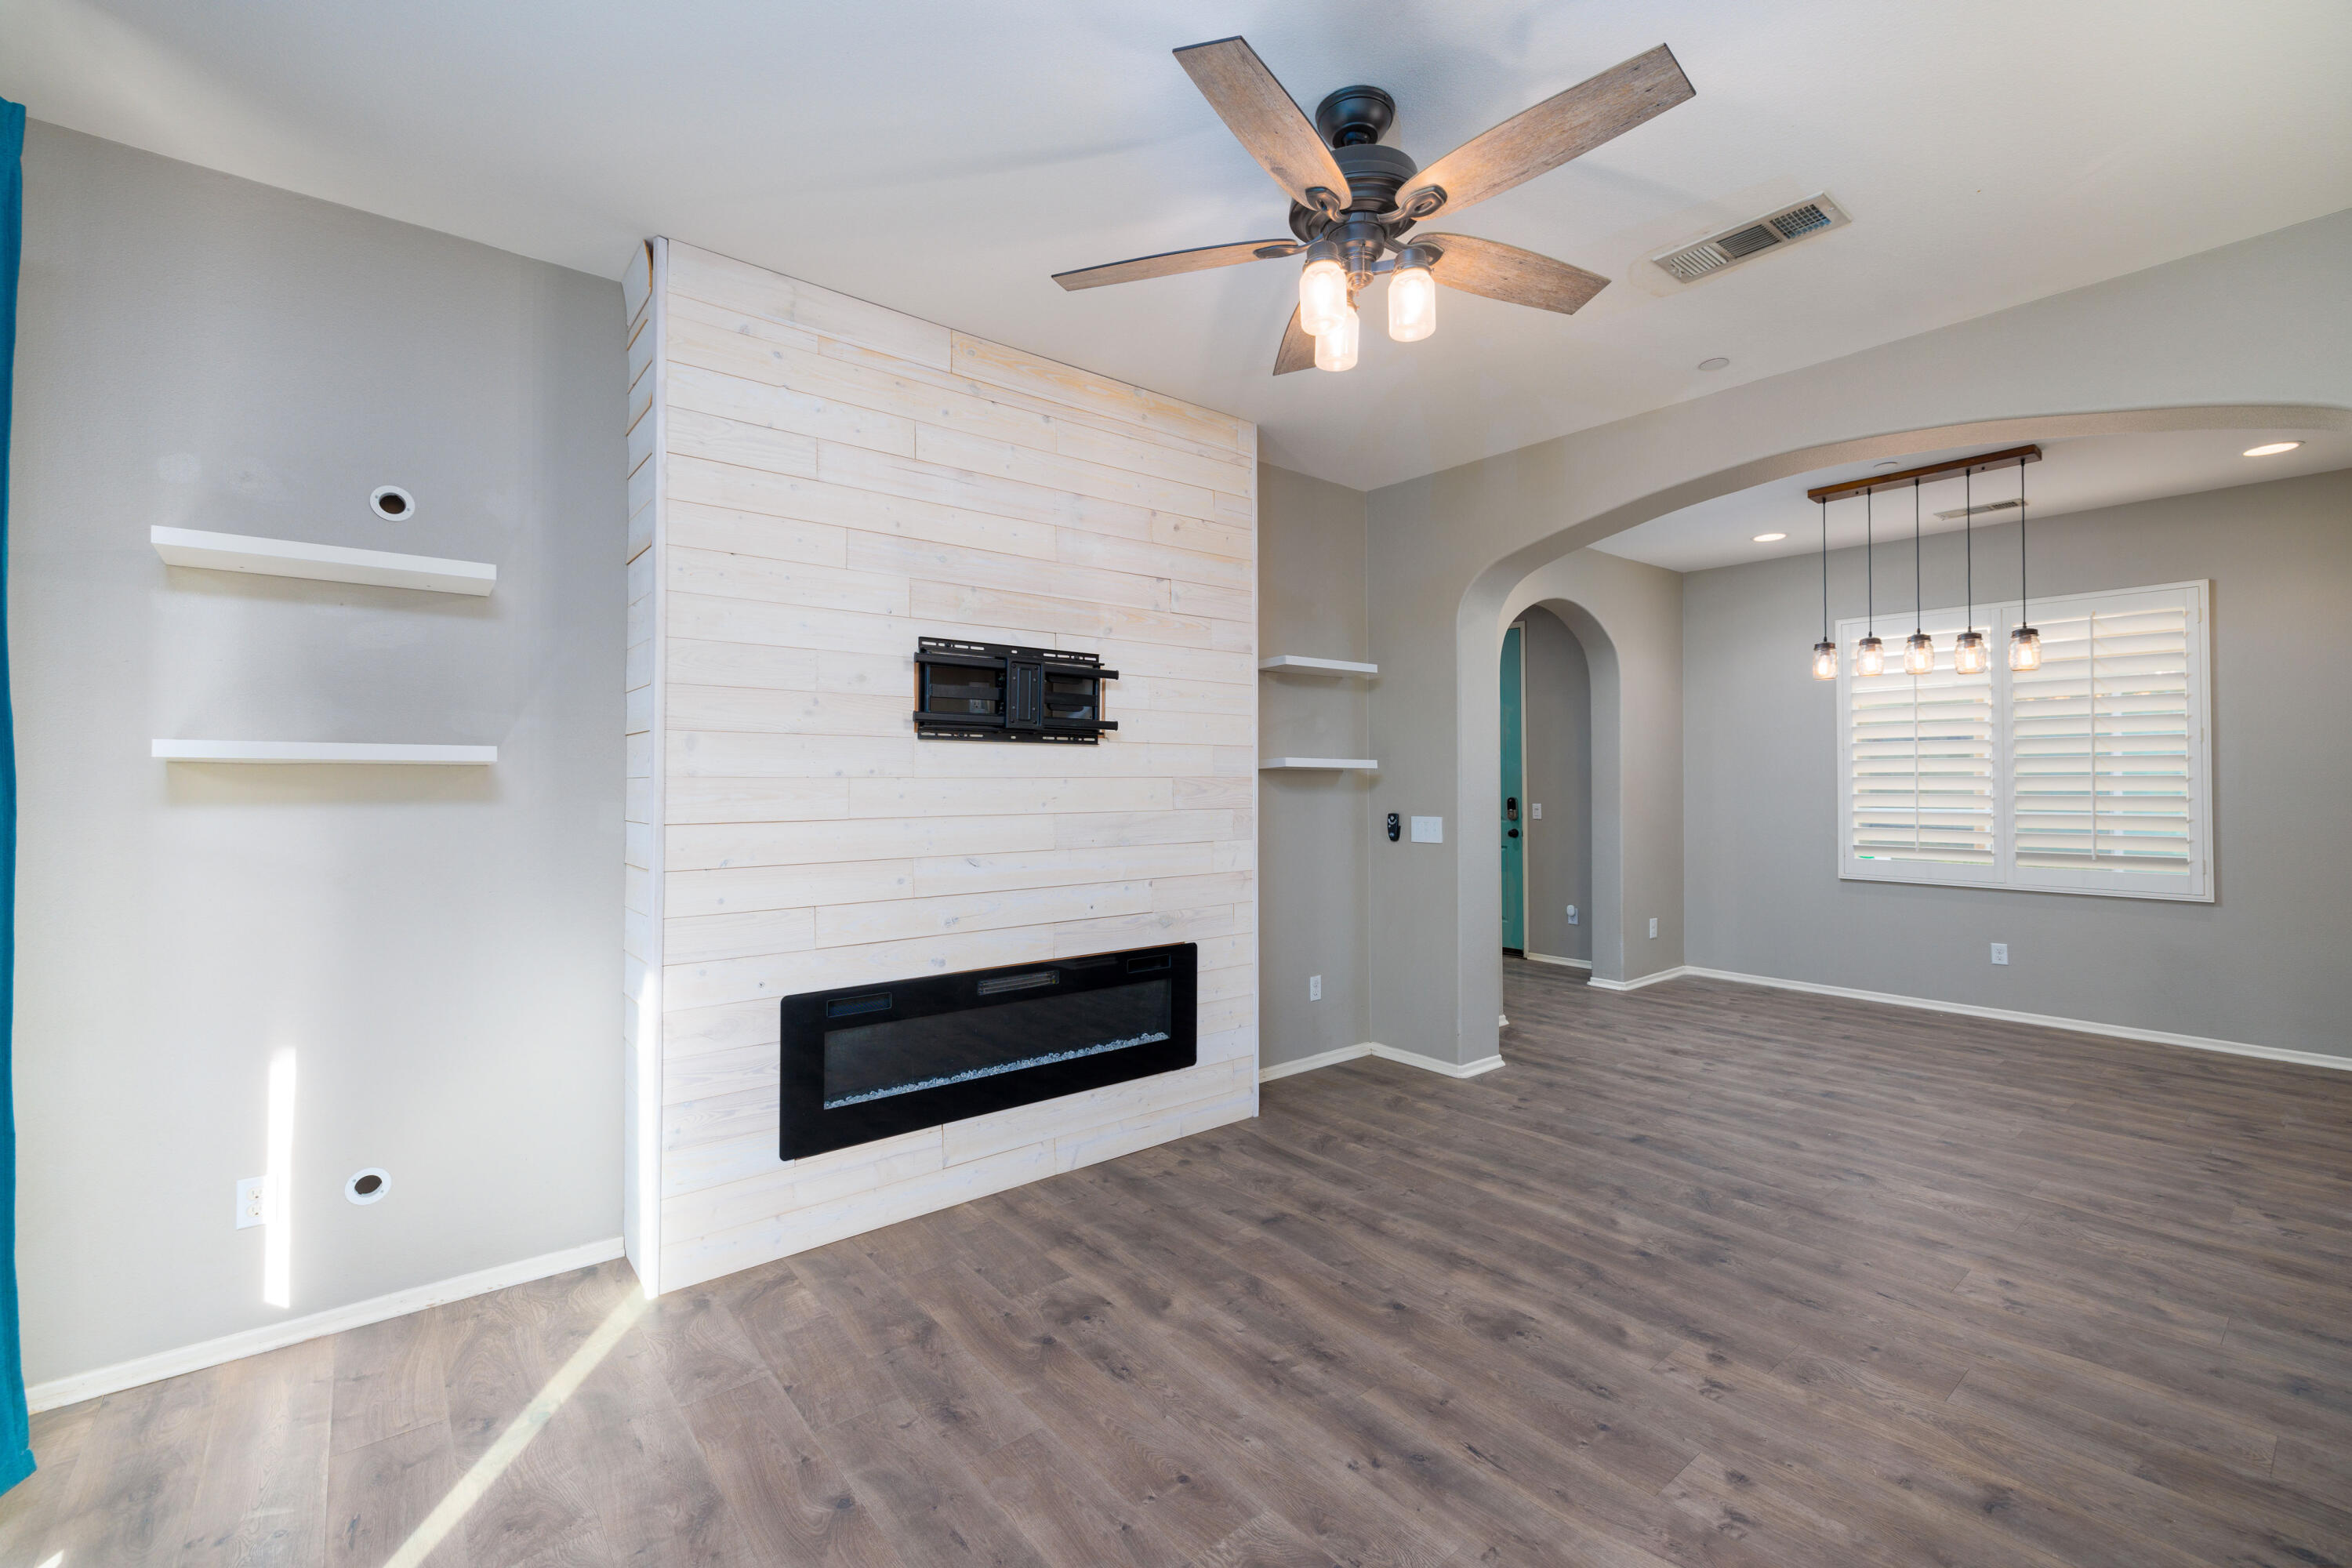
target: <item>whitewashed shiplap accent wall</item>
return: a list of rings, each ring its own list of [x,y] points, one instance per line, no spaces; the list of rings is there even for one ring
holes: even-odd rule
[[[631,271],[629,773],[627,898],[628,1254],[651,1289],[667,1290],[1256,1112],[1255,426],[680,244],[656,239]],[[777,1158],[777,1002],[794,992],[1180,940],[1200,943],[1200,1050],[1196,1068],[788,1163]],[[1120,732],[1096,748],[916,740],[911,651],[921,634],[1096,651],[1121,673],[1105,705]]]

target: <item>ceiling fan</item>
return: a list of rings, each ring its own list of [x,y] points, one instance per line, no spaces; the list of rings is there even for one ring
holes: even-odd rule
[[[1360,334],[1355,296],[1380,276],[1389,277],[1389,334],[1401,342],[1426,338],[1435,330],[1435,285],[1567,314],[1580,309],[1610,281],[1597,274],[1500,242],[1457,234],[1407,234],[1417,223],[1499,194],[1580,155],[1696,95],[1669,49],[1664,44],[1560,92],[1491,129],[1422,170],[1402,151],[1379,142],[1394,119],[1395,100],[1381,88],[1344,87],[1322,100],[1312,124],[1244,39],[1235,37],[1173,50],[1177,59],[1232,132],[1290,197],[1290,238],[1238,242],[1156,255],[1054,275],[1064,289],[1076,289],[1305,253],[1298,300],[1275,361],[1276,376],[1309,366],[1341,372],[1355,365]]]

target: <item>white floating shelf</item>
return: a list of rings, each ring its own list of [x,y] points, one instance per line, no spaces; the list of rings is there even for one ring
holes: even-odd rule
[[[1296,655],[1283,654],[1262,659],[1259,666],[1260,670],[1288,668],[1318,672],[1371,676],[1378,674],[1378,664],[1339,660]]]
[[[163,561],[173,565],[353,584],[415,589],[480,596],[492,594],[498,572],[494,564],[152,525],[150,540]]]
[[[486,745],[243,741],[156,740],[152,742],[153,758],[165,761],[277,764],[350,763],[414,765],[490,765],[497,762],[497,746]]]
[[[1377,771],[1380,765],[1377,760],[1305,757],[1278,757],[1264,760],[1259,765],[1261,771],[1277,769],[1336,770],[1347,771],[1362,770]]]

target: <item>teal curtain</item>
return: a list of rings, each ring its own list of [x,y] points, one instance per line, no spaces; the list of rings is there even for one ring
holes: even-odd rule
[[[24,106],[0,100],[0,1492],[17,1484],[35,1470],[22,1367],[15,1257],[16,1169],[13,1073],[14,897],[16,868],[16,764],[7,659],[5,602],[7,541],[8,456],[13,410],[13,369],[23,214],[22,150],[26,119]]]

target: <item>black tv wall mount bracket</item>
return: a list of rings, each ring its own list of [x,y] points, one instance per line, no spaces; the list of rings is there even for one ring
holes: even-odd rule
[[[977,643],[948,638],[921,637],[915,655],[916,706],[913,716],[919,738],[1097,744],[1102,734],[1118,727],[1103,718],[1102,682],[1118,679],[1118,671],[1103,668],[1097,656],[1064,650]]]

